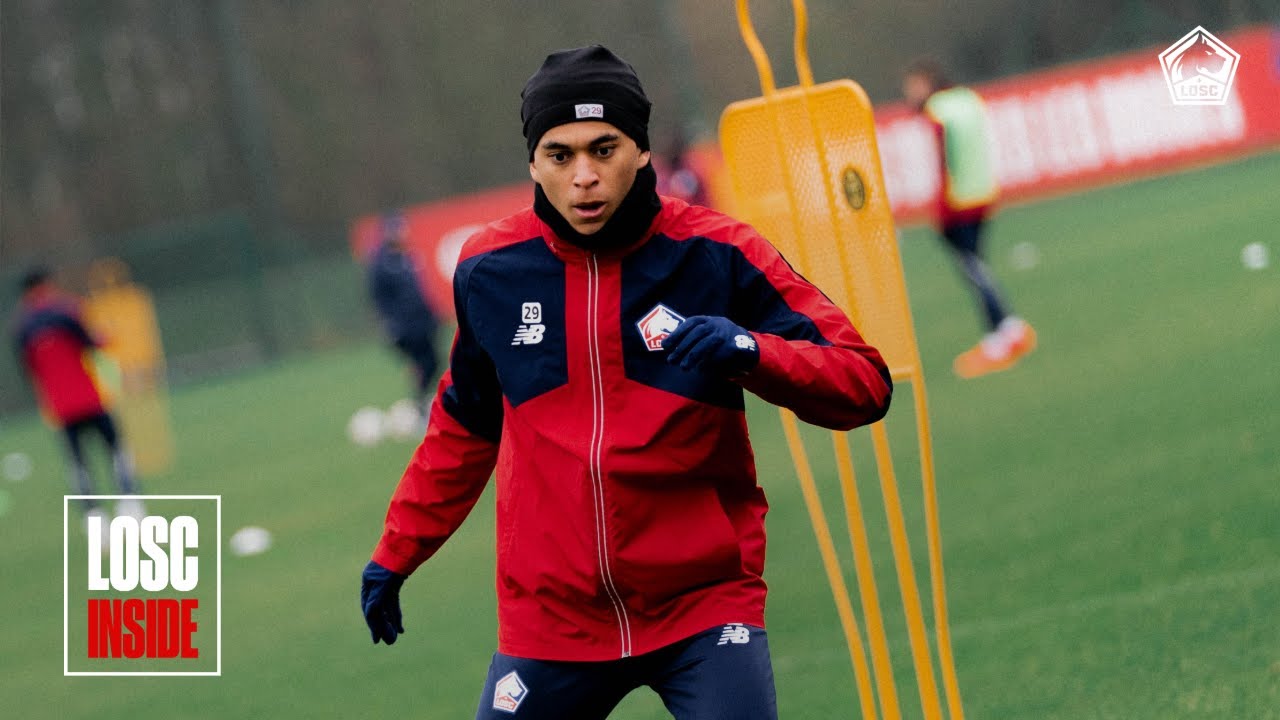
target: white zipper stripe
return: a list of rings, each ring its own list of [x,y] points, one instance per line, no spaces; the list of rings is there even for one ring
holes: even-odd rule
[[[590,449],[589,466],[593,488],[598,546],[598,560],[606,592],[613,606],[618,619],[621,643],[621,657],[631,656],[631,636],[628,616],[612,579],[608,558],[602,463],[604,428],[604,396],[602,370],[597,329],[599,282],[597,258],[591,256],[588,267],[588,345],[591,374],[593,413],[593,426]]]

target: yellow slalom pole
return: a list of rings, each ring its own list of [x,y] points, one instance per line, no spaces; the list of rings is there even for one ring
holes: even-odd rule
[[[793,9],[795,29],[794,36],[794,53],[798,79],[802,87],[809,87],[813,85],[813,77],[807,50],[807,9],[805,0],[793,0]]]
[[[764,96],[769,96],[777,92],[774,77],[767,54],[755,31],[750,18],[747,0],[736,0],[737,17],[741,34],[756,66],[759,75]]]
[[[767,54],[754,29],[749,13],[748,0],[736,0],[737,17],[741,34],[757,68],[762,90],[762,97],[771,105],[770,114],[774,127],[773,136],[777,150],[781,156],[786,156],[782,141],[777,107],[773,103],[777,94],[775,80]],[[787,179],[785,185],[790,207],[798,207],[795,184],[791,179],[790,173],[784,165],[782,170]],[[808,268],[808,258],[802,248],[799,259],[800,267]],[[793,228],[797,235],[801,234],[799,219],[793,216],[792,221]]]
[[[795,415],[787,410],[780,410],[780,415],[817,541],[830,586],[832,590],[853,666],[862,713],[865,720],[876,720],[876,716],[871,681],[863,644],[854,616],[850,596],[841,571],[834,544],[799,431]]]
[[[964,716],[952,649],[949,625],[941,544],[940,525],[925,388],[923,380],[912,382],[920,452],[923,492],[936,632],[938,644],[940,667],[951,720],[963,720]]]
[[[907,532],[893,467],[887,432],[883,422],[877,422],[871,426],[874,451],[877,463],[890,533],[890,537],[905,614],[924,717],[928,720],[942,720],[941,705],[933,670],[929,646],[918,589],[915,579]]]
[[[899,720],[901,715],[874,574],[874,570],[850,452],[846,433],[834,432],[832,434],[858,583],[864,618],[870,642],[871,654],[881,711],[885,720]]]

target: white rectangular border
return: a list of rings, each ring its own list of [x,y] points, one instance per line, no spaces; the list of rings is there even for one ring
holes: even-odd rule
[[[63,670],[64,677],[85,676],[168,677],[221,676],[222,656],[222,495],[63,495],[63,504]],[[217,631],[216,636],[217,662],[216,671],[188,672],[177,672],[69,671],[68,640],[69,599],[68,594],[69,528],[68,521],[70,500],[86,500],[106,500],[136,499],[141,500],[214,500],[216,505],[216,559]]]

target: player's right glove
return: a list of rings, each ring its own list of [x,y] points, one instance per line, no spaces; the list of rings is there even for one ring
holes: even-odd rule
[[[727,318],[716,316],[691,316],[684,321],[662,341],[662,346],[667,352],[667,361],[686,370],[701,370],[729,377],[739,376],[755,368],[760,358],[760,352],[756,342],[750,333]]]
[[[362,577],[361,602],[363,612],[375,645],[381,640],[388,645],[394,644],[399,634],[404,633],[399,598],[399,592],[407,576],[394,572],[371,560],[365,567]]]

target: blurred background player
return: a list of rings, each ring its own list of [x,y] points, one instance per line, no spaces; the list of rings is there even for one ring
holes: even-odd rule
[[[47,269],[37,268],[26,273],[21,282],[21,299],[16,319],[14,337],[19,364],[33,385],[38,402],[47,420],[62,428],[71,463],[73,492],[86,496],[96,494],[85,452],[85,435],[96,432],[103,439],[111,454],[114,479],[120,495],[133,495],[137,490],[131,463],[93,366],[92,354],[100,345],[87,331],[81,317],[78,300],[58,288]],[[117,503],[117,514],[139,517],[145,514],[141,502],[135,499],[125,499]],[[82,502],[86,514],[106,515],[95,500],[87,499]]]
[[[710,207],[710,200],[705,183],[693,160],[686,133],[682,128],[677,127],[673,134],[667,154],[665,163],[654,163],[659,176],[657,189],[659,194],[674,197],[694,205]]]
[[[438,366],[435,339],[437,322],[423,295],[417,272],[405,244],[408,237],[408,223],[402,214],[397,213],[384,216],[382,223],[382,239],[370,262],[368,279],[370,292],[378,314],[393,345],[411,361],[415,376],[414,393],[419,412],[425,417],[430,407],[430,397]]]
[[[1022,319],[1012,314],[996,285],[990,269],[982,258],[982,235],[986,221],[999,194],[999,186],[988,153],[990,131],[985,106],[978,94],[969,88],[952,84],[938,64],[931,60],[921,60],[912,64],[904,75],[903,88],[906,100],[933,125],[939,140],[942,179],[936,219],[942,235],[975,292],[985,319],[987,332],[978,344],[955,358],[953,369],[959,377],[970,378],[1007,369],[1035,348],[1036,341],[1034,329]]]

